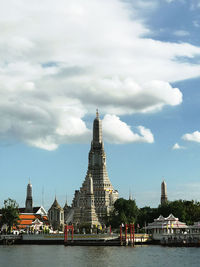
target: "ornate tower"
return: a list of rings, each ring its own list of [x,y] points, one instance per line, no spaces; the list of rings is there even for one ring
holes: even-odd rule
[[[64,223],[66,223],[68,217],[71,210],[71,208],[72,207],[68,206],[67,202],[67,198],[66,196],[66,201],[64,207],[63,206],[64,216]]]
[[[161,184],[161,205],[162,205],[167,202],[167,186],[164,180],[163,181]]]
[[[104,150],[104,146],[102,136],[102,124],[97,110],[95,118],[93,124],[93,139],[91,143],[91,148],[89,154],[88,168],[86,176],[84,181],[80,190],[76,191],[73,202],[73,206],[75,211],[74,216],[74,223],[80,223],[85,221],[85,212],[89,204],[93,215],[93,208],[97,216],[98,221],[103,224],[104,220],[104,216],[109,214],[113,207],[114,202],[118,197],[118,191],[114,190],[107,173],[106,164],[106,155]],[[90,183],[90,193],[88,193],[88,183]]]
[[[32,192],[32,183],[31,185],[30,180],[27,186],[27,194],[25,206],[25,212],[28,213],[32,213],[33,211],[33,207]]]
[[[64,226],[64,212],[63,210],[59,204],[55,196],[55,199],[51,207],[48,211],[48,215],[49,221],[52,226],[54,230],[62,230],[63,232]]]
[[[90,173],[87,178],[87,191],[86,195],[87,201],[84,213],[84,222],[87,222],[91,227],[95,225],[100,225],[100,223],[97,217],[96,211],[95,210],[94,199],[93,182],[92,176]]]

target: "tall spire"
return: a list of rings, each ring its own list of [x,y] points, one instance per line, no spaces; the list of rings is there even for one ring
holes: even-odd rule
[[[65,204],[67,207],[67,192],[66,195],[66,200]]]
[[[167,202],[167,186],[165,181],[163,179],[163,182],[161,184],[161,205],[162,205]]]
[[[98,146],[102,144],[102,123],[99,117],[98,108],[96,111],[96,117],[93,123],[93,144],[94,146]]]
[[[130,188],[129,190],[129,200],[133,200],[133,198],[132,193]]]
[[[118,197],[118,193],[113,187],[108,176],[106,165],[106,154],[104,150],[103,140],[102,135],[102,125],[99,114],[98,110],[96,110],[96,116],[93,123],[93,138],[91,144],[91,148],[89,154],[88,168],[86,176],[82,186],[79,191],[75,191],[74,201],[73,199],[74,214],[73,223],[75,224],[84,223],[94,221],[99,221],[99,223],[105,223],[105,215],[109,215],[113,208],[114,203]],[[91,216],[94,218],[91,220]]]
[[[29,182],[27,186],[27,194],[25,206],[25,210],[28,214],[29,213],[33,212],[33,206],[32,191],[32,183],[31,185],[30,180],[29,178]]]
[[[97,108],[96,111],[96,118],[99,119],[99,113]]]

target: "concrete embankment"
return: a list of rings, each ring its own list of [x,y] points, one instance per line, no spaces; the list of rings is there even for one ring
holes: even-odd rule
[[[113,235],[105,234],[75,234],[72,239],[69,235],[68,240],[64,241],[64,234],[25,234],[21,235],[1,235],[0,238],[0,244],[5,244],[9,245],[14,244],[24,244],[49,245],[54,244],[58,245],[75,246],[113,246],[134,245],[130,242],[130,238],[120,240],[118,234],[111,234]],[[150,239],[138,238],[139,237],[135,238],[135,244],[140,244],[138,245],[147,244],[151,244],[152,242]]]

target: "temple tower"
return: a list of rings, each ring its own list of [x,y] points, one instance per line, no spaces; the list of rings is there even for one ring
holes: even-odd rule
[[[74,200],[72,205],[75,211],[74,216],[74,223],[80,223],[85,221],[85,209],[89,204],[92,214],[93,212],[93,204],[97,217],[98,221],[103,224],[105,215],[109,215],[109,214],[113,208],[114,203],[118,197],[118,191],[114,190],[112,185],[109,179],[106,167],[106,155],[104,149],[102,134],[102,123],[99,117],[98,109],[93,124],[93,137],[89,154],[88,161],[88,168],[86,176],[81,188],[75,192]],[[90,185],[90,193],[89,193],[88,182]]]
[[[64,211],[59,204],[55,196],[55,199],[51,207],[48,211],[48,215],[49,221],[53,228],[53,230],[59,230],[63,231],[64,227]]]
[[[68,216],[71,210],[71,208],[72,207],[68,206],[67,202],[67,198],[66,196],[66,201],[64,207],[63,206],[64,216],[64,223],[66,223]]]
[[[161,205],[165,204],[167,201],[167,186],[165,181],[163,179],[163,182],[161,184]]]
[[[93,180],[91,174],[89,174],[88,177],[87,184],[88,182],[87,191],[87,201],[84,213],[84,222],[90,226],[91,227],[101,225],[97,217],[96,211],[95,210],[94,199],[93,184]]]
[[[27,186],[27,195],[25,205],[25,212],[28,213],[32,213],[33,211],[33,206],[32,191],[32,183],[31,185],[30,180]]]

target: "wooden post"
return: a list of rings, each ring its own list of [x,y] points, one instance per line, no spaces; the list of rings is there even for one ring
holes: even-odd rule
[[[125,244],[127,244],[127,224],[125,224]]]
[[[74,229],[73,224],[71,227],[72,233],[71,239],[73,242]]]
[[[130,224],[130,242],[132,245],[132,224]]]
[[[68,237],[67,234],[68,236],[67,230],[68,232],[68,225],[65,225],[65,237],[64,241],[67,242]]]
[[[135,236],[135,227],[133,223],[133,244],[134,246]]]
[[[120,224],[120,243],[122,246],[122,226]]]

